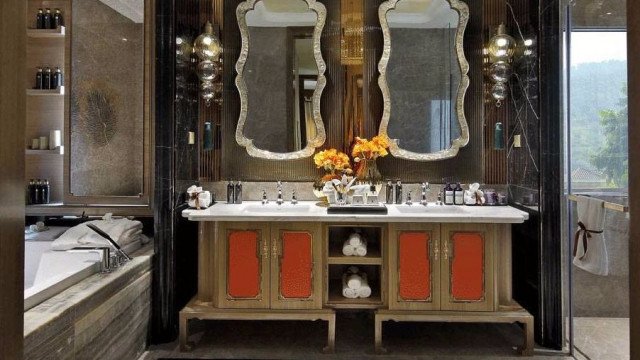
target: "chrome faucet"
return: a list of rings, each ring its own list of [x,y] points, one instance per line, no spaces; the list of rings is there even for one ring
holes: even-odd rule
[[[411,191],[408,191],[407,193],[406,200],[405,204],[411,206],[413,203],[411,197]]]
[[[277,181],[277,197],[276,201],[277,205],[282,205],[284,202],[282,191],[282,183],[281,181]]]
[[[296,205],[298,202],[296,194],[296,191],[294,190],[293,189],[291,203],[292,205]]]
[[[269,201],[267,195],[266,190],[263,189],[262,200],[262,205],[264,205],[268,204]]]
[[[428,182],[424,182],[421,186],[422,190],[422,197],[420,203],[421,205],[426,206],[428,205],[427,196],[427,192],[430,191],[430,185]]]
[[[111,254],[111,248],[107,246],[102,247],[74,247],[69,250],[76,251],[85,251],[89,252],[96,251],[100,251],[101,256],[100,267],[100,273],[109,273],[118,266],[112,263]]]

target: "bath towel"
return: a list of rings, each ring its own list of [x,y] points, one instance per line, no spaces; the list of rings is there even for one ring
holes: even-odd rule
[[[142,230],[143,226],[141,222],[124,218],[123,219],[101,220],[90,221],[73,227],[68,230],[52,243],[52,250],[58,250],[62,251],[77,247],[110,246],[109,242],[89,228],[86,224],[94,224],[109,235],[112,239],[122,246],[141,240]]]
[[[580,196],[577,199],[578,228],[575,234],[573,246],[573,264],[578,267],[593,274],[605,276],[608,275],[608,256],[606,246],[606,241],[603,233],[605,218],[605,209],[603,200]]]

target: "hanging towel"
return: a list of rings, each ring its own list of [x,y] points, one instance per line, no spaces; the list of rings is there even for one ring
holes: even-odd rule
[[[574,236],[573,253],[573,264],[582,269],[597,275],[607,276],[609,271],[608,266],[608,256],[606,248],[606,242],[603,233],[605,218],[605,209],[603,200],[580,196],[577,199],[578,228]]]

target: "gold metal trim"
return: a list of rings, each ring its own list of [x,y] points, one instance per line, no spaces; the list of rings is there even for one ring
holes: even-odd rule
[[[451,241],[452,254],[450,258],[449,265],[449,294],[450,302],[457,303],[481,303],[486,301],[486,295],[487,291],[486,282],[486,269],[485,265],[486,261],[486,240],[484,232],[464,231],[456,231],[451,233],[449,240],[445,241],[447,242]],[[453,237],[457,234],[466,234],[479,235],[481,238],[483,243],[482,262],[482,280],[483,294],[481,298],[477,300],[467,300],[457,299],[452,293],[452,277],[453,273],[452,269],[454,257],[453,256]]]
[[[289,160],[307,158],[314,154],[315,149],[323,145],[326,139],[326,133],[321,114],[320,102],[322,93],[326,83],[325,71],[326,65],[321,52],[321,36],[326,20],[327,13],[324,5],[316,0],[304,0],[308,5],[309,9],[317,13],[317,19],[313,39],[313,50],[318,69],[318,74],[316,88],[313,95],[313,116],[316,127],[316,136],[312,139],[308,139],[306,148],[298,151],[286,153],[278,153],[260,149],[254,145],[253,140],[244,136],[244,131],[248,110],[248,91],[243,74],[249,51],[249,31],[245,16],[247,12],[254,9],[255,5],[259,0],[246,0],[238,5],[236,12],[237,19],[242,41],[240,54],[236,64],[237,75],[235,81],[240,97],[240,113],[235,135],[237,143],[241,146],[245,147],[249,155],[253,157],[275,160]]]
[[[396,139],[391,139],[389,148],[391,153],[396,157],[416,161],[433,161],[451,158],[456,156],[460,148],[466,146],[469,141],[469,129],[464,112],[464,101],[466,92],[470,82],[468,74],[469,70],[469,64],[465,56],[463,43],[465,30],[469,19],[469,9],[466,3],[459,0],[447,0],[453,10],[458,11],[459,17],[458,30],[456,34],[456,51],[461,72],[461,81],[458,89],[456,103],[456,110],[459,124],[461,128],[461,134],[459,138],[453,140],[450,148],[431,153],[417,153],[400,148]],[[391,53],[391,39],[390,28],[386,16],[388,11],[395,9],[397,4],[400,0],[388,0],[380,5],[378,12],[384,40],[383,47],[383,53],[378,66],[380,74],[378,82],[383,95],[383,114],[378,134],[388,137],[388,128],[390,119],[391,105],[390,91],[387,80],[387,67]]]

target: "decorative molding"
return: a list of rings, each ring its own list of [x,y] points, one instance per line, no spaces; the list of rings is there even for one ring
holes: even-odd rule
[[[456,111],[461,130],[460,137],[453,140],[450,148],[430,153],[417,153],[400,148],[395,138],[390,140],[390,152],[396,157],[416,161],[433,161],[451,158],[457,155],[460,148],[466,146],[469,142],[469,129],[464,112],[464,105],[465,95],[470,82],[468,74],[469,70],[469,64],[465,56],[463,43],[465,30],[470,16],[467,4],[459,0],[447,0],[452,9],[458,12],[459,16],[458,30],[456,34],[456,51],[461,72],[461,79],[457,94],[456,105]],[[378,82],[383,95],[383,113],[379,131],[380,135],[388,136],[388,128],[390,119],[391,105],[390,90],[388,85],[386,72],[391,53],[391,39],[390,28],[386,16],[389,11],[395,9],[397,4],[400,0],[388,0],[380,5],[378,12],[384,40],[382,56],[378,65],[380,76]]]
[[[305,148],[298,151],[286,153],[278,153],[257,148],[251,139],[244,136],[244,131],[248,110],[248,91],[243,74],[249,51],[249,31],[245,17],[246,13],[254,9],[255,5],[259,0],[246,0],[238,5],[236,12],[237,19],[242,41],[240,54],[235,66],[237,74],[235,82],[240,98],[240,113],[236,133],[236,142],[245,148],[250,156],[272,160],[292,160],[310,157],[316,149],[324,144],[326,139],[326,134],[320,110],[320,101],[326,82],[325,72],[326,65],[321,52],[321,36],[326,20],[327,13],[326,8],[323,4],[314,0],[304,0],[310,9],[317,13],[317,18],[313,39],[313,50],[318,69],[318,75],[316,87],[313,97],[313,116],[316,127],[316,135],[313,139],[309,139]]]

